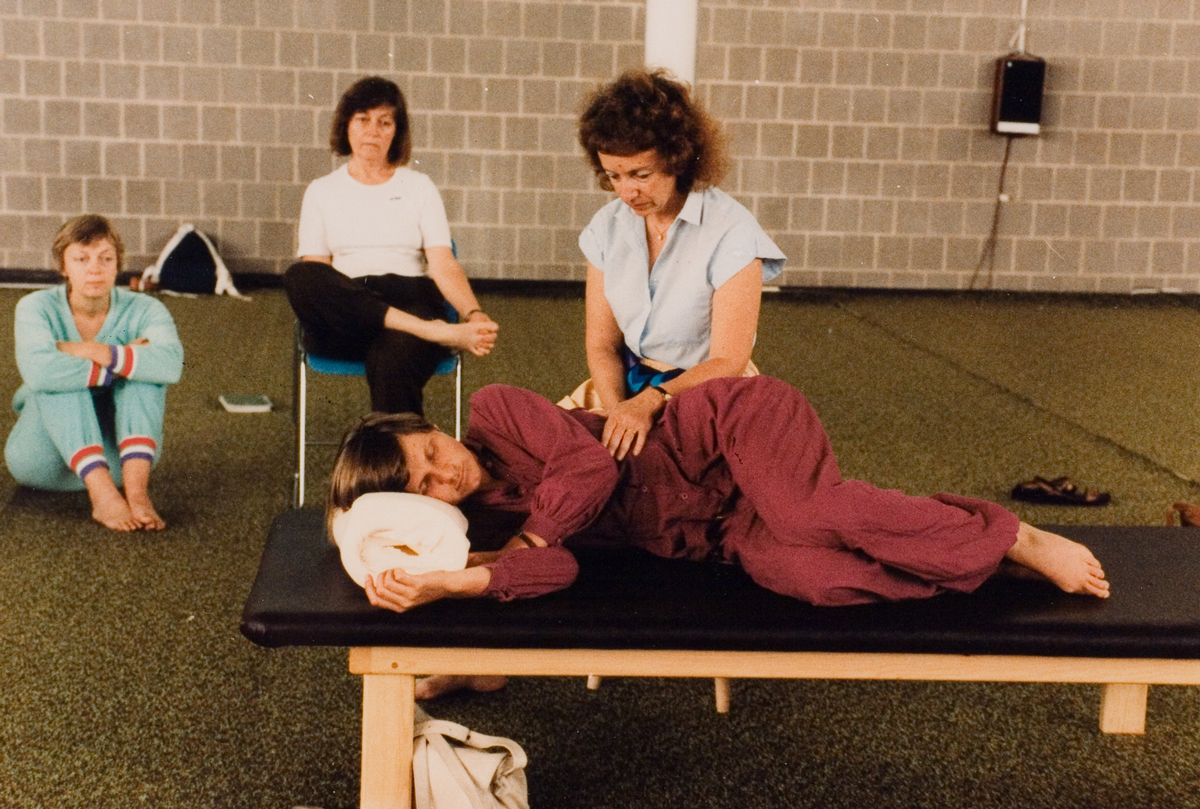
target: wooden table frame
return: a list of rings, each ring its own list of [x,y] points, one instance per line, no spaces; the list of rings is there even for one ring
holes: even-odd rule
[[[579,547],[580,576],[571,589],[539,599],[499,605],[464,601],[398,616],[374,609],[344,574],[336,548],[327,542],[319,510],[290,510],[274,520],[242,619],[242,633],[260,646],[350,646],[350,671],[364,676],[361,805],[365,809],[410,809],[415,677],[420,674],[717,678],[719,687],[730,678],[906,680],[917,681],[1092,683],[1103,686],[1099,729],[1105,733],[1144,733],[1148,685],[1200,685],[1200,528],[1065,526],[1051,529],[1089,545],[1104,562],[1115,592],[1108,601],[1078,598],[1014,579],[990,582],[973,594],[833,611],[815,607],[754,587],[749,581],[718,578],[705,566]]]
[[[1105,733],[1143,734],[1149,685],[1200,685],[1200,660],[925,654],[647,650],[432,648],[416,647],[357,647],[350,650],[350,672],[363,676],[363,719],[360,806],[364,809],[410,809],[412,798],[411,772],[415,677],[419,674],[450,673],[469,675],[702,677],[709,678],[839,679],[986,682],[1096,683],[1103,686],[1100,710],[1100,730]]]

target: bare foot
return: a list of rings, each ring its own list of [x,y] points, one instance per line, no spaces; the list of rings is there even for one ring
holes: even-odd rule
[[[415,698],[422,700],[434,699],[457,690],[468,689],[481,692],[490,692],[505,687],[508,678],[504,676],[478,675],[432,675],[421,679],[416,683]]]
[[[128,492],[128,502],[133,518],[141,528],[152,530],[161,530],[166,527],[166,523],[157,513],[149,497],[147,492]]]
[[[116,486],[107,467],[99,467],[88,473],[84,480],[93,509],[92,515],[94,519],[112,530],[131,531],[140,527],[128,503]]]
[[[162,530],[167,526],[155,509],[148,493],[149,482],[152,463],[144,458],[137,457],[126,460],[122,465],[125,494],[133,518],[137,523],[137,527],[152,530]]]
[[[1066,592],[1091,595],[1102,598],[1109,597],[1109,586],[1100,563],[1086,546],[1055,534],[1021,523],[1017,535],[1017,543],[1005,554],[1008,559],[1040,574]]]
[[[497,325],[489,321],[475,321],[455,324],[445,323],[440,326],[436,342],[450,348],[471,353],[477,356],[483,356],[489,353],[495,345],[498,329]]]

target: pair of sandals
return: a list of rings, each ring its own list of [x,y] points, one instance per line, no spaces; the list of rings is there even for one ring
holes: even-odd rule
[[[1014,486],[1011,493],[1012,499],[1039,504],[1085,506],[1104,506],[1112,500],[1108,493],[1102,493],[1091,487],[1081,490],[1066,476],[1048,480],[1040,476]],[[1200,527],[1200,506],[1183,501],[1177,501],[1165,510],[1165,524],[1169,526]]]
[[[1093,486],[1081,489],[1066,476],[1048,480],[1040,476],[1018,484],[1012,489],[1011,496],[1014,500],[1045,505],[1085,506],[1090,507],[1107,505],[1111,500],[1111,494],[1100,492]]]

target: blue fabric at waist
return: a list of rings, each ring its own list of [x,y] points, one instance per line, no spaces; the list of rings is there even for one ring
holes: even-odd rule
[[[661,384],[682,374],[685,370],[676,368],[663,371],[656,370],[644,364],[641,359],[626,348],[624,352],[624,357],[626,372],[626,382],[627,394],[632,395],[638,393],[647,387]]]

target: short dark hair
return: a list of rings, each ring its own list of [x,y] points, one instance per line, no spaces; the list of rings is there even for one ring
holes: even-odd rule
[[[117,269],[119,274],[123,266],[125,248],[121,238],[115,229],[105,217],[94,214],[85,214],[70,219],[61,226],[52,243],[52,255],[58,271],[60,275],[65,275],[65,250],[72,244],[90,245],[97,240],[106,239],[111,243],[117,254]]]
[[[411,156],[411,136],[405,99],[398,85],[390,80],[377,76],[370,76],[359,80],[344,92],[336,108],[331,128],[330,143],[332,151],[339,156],[350,156],[352,152],[348,137],[349,122],[355,115],[382,107],[393,108],[396,130],[387,155],[390,165],[399,166],[407,164]]]
[[[413,413],[389,413],[373,412],[364,416],[346,432],[337,454],[331,475],[327,511],[327,523],[337,509],[349,509],[359,496],[374,492],[404,492],[409,482],[409,473],[399,441],[399,436],[436,431],[436,427],[421,416]]]
[[[587,154],[602,188],[614,190],[599,160],[600,153],[625,157],[652,149],[665,161],[667,173],[675,177],[677,190],[683,194],[717,185],[724,176],[728,163],[726,146],[719,126],[691,96],[688,86],[671,78],[665,70],[640,68],[627,71],[614,81],[596,90],[588,99],[579,122],[579,142]]]

